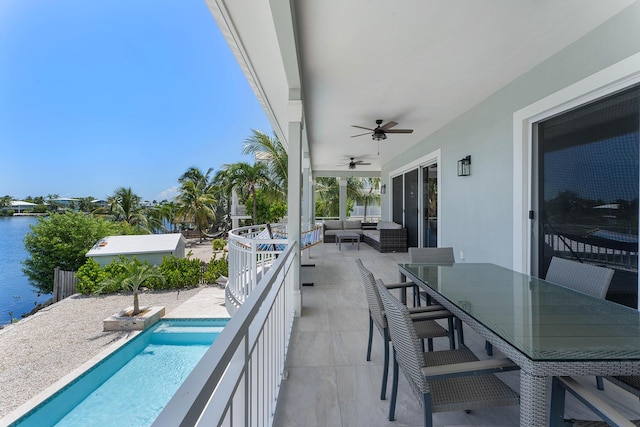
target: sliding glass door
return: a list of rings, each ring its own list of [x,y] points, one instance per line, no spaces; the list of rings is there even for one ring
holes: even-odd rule
[[[534,129],[535,184],[532,216],[534,220],[535,233],[532,266],[539,277],[545,277],[550,260],[554,256],[607,267],[616,270],[607,299],[633,307],[638,307],[638,264],[639,178],[640,87],[637,86],[537,123]]]
[[[393,221],[403,225],[408,230],[408,247],[436,247],[438,242],[437,189],[437,162],[432,164],[413,169],[392,178],[392,217]]]

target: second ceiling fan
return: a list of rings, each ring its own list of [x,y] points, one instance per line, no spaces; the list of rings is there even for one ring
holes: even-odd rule
[[[373,140],[379,141],[387,138],[386,133],[401,133],[408,134],[413,132],[413,129],[391,129],[398,125],[398,123],[394,121],[390,121],[383,125],[382,126],[383,120],[381,119],[376,120],[377,127],[373,129],[357,125],[352,125],[352,127],[369,130],[369,132],[351,136],[356,137],[371,134]]]

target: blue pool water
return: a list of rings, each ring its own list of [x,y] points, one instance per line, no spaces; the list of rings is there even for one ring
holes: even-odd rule
[[[72,426],[96,426],[139,427],[150,426],[223,329],[229,319],[177,319],[161,321],[153,327],[136,337],[48,399],[13,425],[17,427]]]

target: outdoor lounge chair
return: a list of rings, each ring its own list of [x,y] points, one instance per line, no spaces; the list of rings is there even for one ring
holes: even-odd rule
[[[398,384],[399,368],[401,368],[423,408],[423,421],[425,427],[433,427],[432,413],[462,410],[469,410],[487,407],[515,405],[519,405],[519,396],[505,384],[496,377],[493,373],[519,369],[510,359],[495,359],[479,361],[468,348],[423,353],[419,345],[415,326],[408,309],[394,298],[381,280],[377,280],[376,285],[383,303],[388,322],[394,350],[393,382],[389,413],[389,420],[394,421]]]
[[[549,266],[545,279],[546,280],[594,297],[596,298],[605,299],[615,270],[583,263],[557,257],[553,257]],[[600,391],[604,389],[604,385],[601,377],[596,377],[597,387]]]
[[[382,384],[380,398],[382,400],[386,399],[386,393],[389,365],[389,345],[390,339],[388,325],[378,290],[375,285],[375,279],[372,273],[364,267],[361,260],[357,258],[356,262],[358,266],[367,298],[369,309],[369,329],[367,353],[366,361],[371,361],[371,354],[373,335],[373,326],[375,325],[383,337],[384,347],[384,358]],[[435,322],[435,319],[440,319],[445,318],[450,314],[446,311],[437,309],[425,308],[417,310],[413,310],[412,318],[416,323],[416,329],[419,340],[427,339],[429,343],[428,347],[431,351],[433,347],[432,339],[439,337],[449,337],[450,343],[450,347],[454,345],[452,332],[445,329]],[[389,284],[389,289],[401,289],[405,286],[411,286],[411,284],[405,283]]]
[[[554,377],[552,383],[552,389],[550,423],[550,427],[605,427],[609,426],[616,427],[629,427],[640,426],[640,420],[630,421],[605,402],[600,399],[597,395],[591,392],[572,378],[563,376],[564,377]],[[603,421],[595,421],[568,419],[564,419],[565,396],[567,391],[572,394],[575,398],[586,406],[603,419]]]

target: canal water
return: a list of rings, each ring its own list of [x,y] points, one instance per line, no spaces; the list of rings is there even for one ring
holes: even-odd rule
[[[16,217],[0,217],[0,325],[10,323],[12,318],[21,319],[22,314],[28,313],[39,303],[47,301],[51,296],[50,294],[39,294],[38,290],[30,284],[28,279],[22,272],[22,261],[29,256],[24,247],[23,238],[30,230],[29,225],[38,223],[37,217],[21,216]]]

